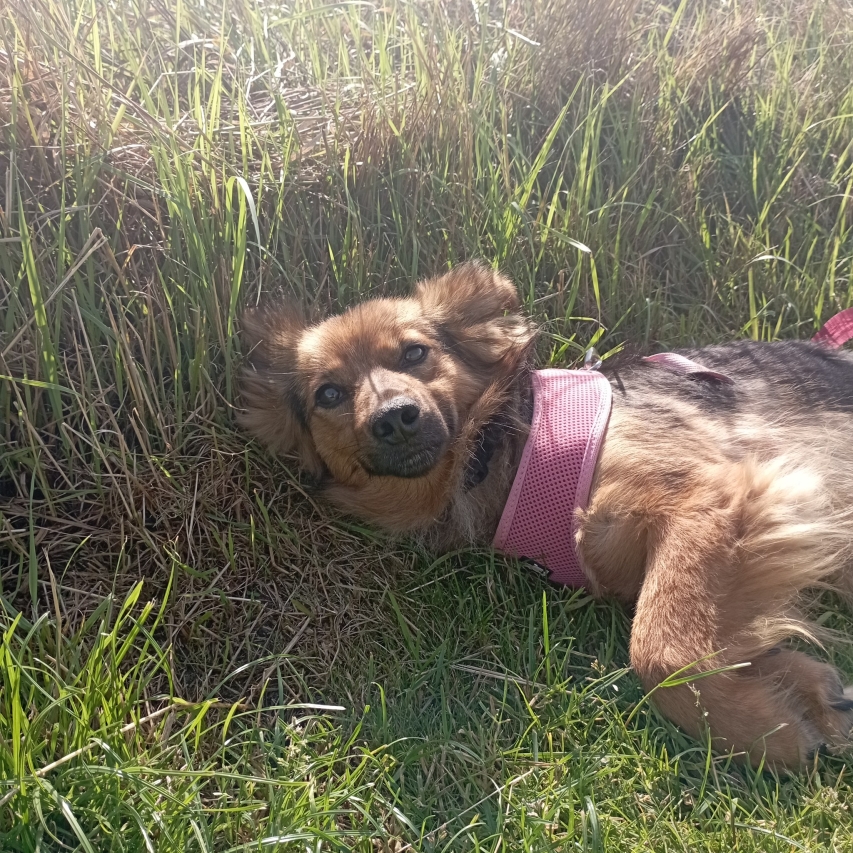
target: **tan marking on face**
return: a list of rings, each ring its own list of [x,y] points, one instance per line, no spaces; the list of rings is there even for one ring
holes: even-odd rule
[[[254,370],[244,373],[245,425],[278,452],[297,452],[306,467],[323,478],[329,497],[349,512],[399,530],[434,519],[464,482],[465,470],[486,411],[492,411],[501,394],[496,392],[524,364],[534,330],[521,313],[514,285],[484,265],[467,264],[418,285],[411,298],[370,300],[314,326],[306,325],[298,311],[285,305],[273,306],[248,318],[249,339],[259,342]],[[407,346],[427,347],[424,360],[408,364],[403,357]],[[318,400],[317,391],[328,385],[341,392],[340,400],[332,393]]]
[[[375,472],[406,477],[434,465],[459,427],[459,389],[466,384],[459,381],[459,365],[444,349],[438,331],[412,300],[376,300],[359,306],[308,330],[299,343],[297,361],[304,388],[309,426],[318,452],[335,479],[350,484],[362,483]],[[376,422],[389,408],[393,414],[395,405],[404,405],[417,412],[415,433],[410,439],[391,446],[377,436]],[[339,404],[327,408],[317,401],[317,392],[330,384],[342,394]],[[406,362],[405,353],[411,347],[423,347],[424,357],[415,363]]]

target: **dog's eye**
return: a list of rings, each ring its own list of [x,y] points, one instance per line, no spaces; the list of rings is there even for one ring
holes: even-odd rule
[[[317,405],[326,408],[330,408],[336,406],[342,399],[344,395],[340,389],[330,384],[327,384],[320,387],[315,394],[315,401]]]
[[[428,351],[426,347],[421,345],[414,345],[409,347],[404,351],[403,360],[406,365],[413,365],[423,361],[426,356]]]

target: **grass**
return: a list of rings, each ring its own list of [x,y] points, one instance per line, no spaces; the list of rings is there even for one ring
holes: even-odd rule
[[[222,0],[7,0],[0,13],[0,849],[14,851],[461,850],[496,851],[846,851],[853,842],[850,775],[844,758],[822,757],[808,773],[787,780],[743,770],[684,737],[650,708],[626,664],[627,615],[618,607],[546,585],[524,569],[485,553],[428,555],[326,512],[284,460],[270,460],[234,428],[240,310],[270,292],[284,290],[320,314],[373,294],[403,292],[414,280],[476,255],[511,274],[543,328],[542,363],[572,364],[591,342],[601,351],[752,338],[805,337],[853,298],[853,72],[848,3],[788,0],[649,2],[641,0],[523,0],[487,3]],[[853,629],[850,611],[828,601],[827,624],[845,634]],[[853,676],[853,652],[841,643],[826,653]]]

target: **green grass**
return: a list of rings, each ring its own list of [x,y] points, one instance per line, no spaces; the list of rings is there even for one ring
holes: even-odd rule
[[[613,605],[547,586],[520,567],[483,553],[430,556],[334,515],[315,503],[286,461],[270,460],[234,428],[240,310],[272,291],[288,292],[319,315],[375,293],[403,293],[413,280],[478,255],[510,273],[543,329],[541,360],[570,365],[592,341],[601,352],[740,338],[807,337],[832,313],[853,303],[853,70],[848,3],[579,0],[333,2],[8,0],[0,13],[0,851],[426,850],[431,851],[847,851],[853,844],[850,776],[844,757],[821,758],[807,774],[787,780],[740,769],[680,734],[650,708],[626,662],[628,615]],[[828,601],[827,624],[843,634],[853,630],[850,611]],[[841,643],[826,652],[853,678],[853,652]]]

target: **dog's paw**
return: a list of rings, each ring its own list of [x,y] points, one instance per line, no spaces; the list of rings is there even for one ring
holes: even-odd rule
[[[825,712],[826,718],[824,726],[831,736],[834,732],[838,732],[838,740],[842,746],[848,741],[853,730],[853,686],[842,687],[836,675],[836,684],[827,697],[827,708]]]
[[[810,752],[818,748],[828,751],[840,750],[848,745],[853,724],[853,687],[843,687],[834,668],[825,665],[827,671],[823,680],[815,686],[811,694],[803,703],[805,718],[810,727],[814,729],[817,742]]]
[[[775,689],[781,691],[789,705],[802,720],[799,733],[801,755],[809,761],[816,753],[839,750],[848,745],[853,723],[853,687],[844,687],[835,668],[800,652],[783,649],[763,657],[756,667],[760,674],[771,679]]]

